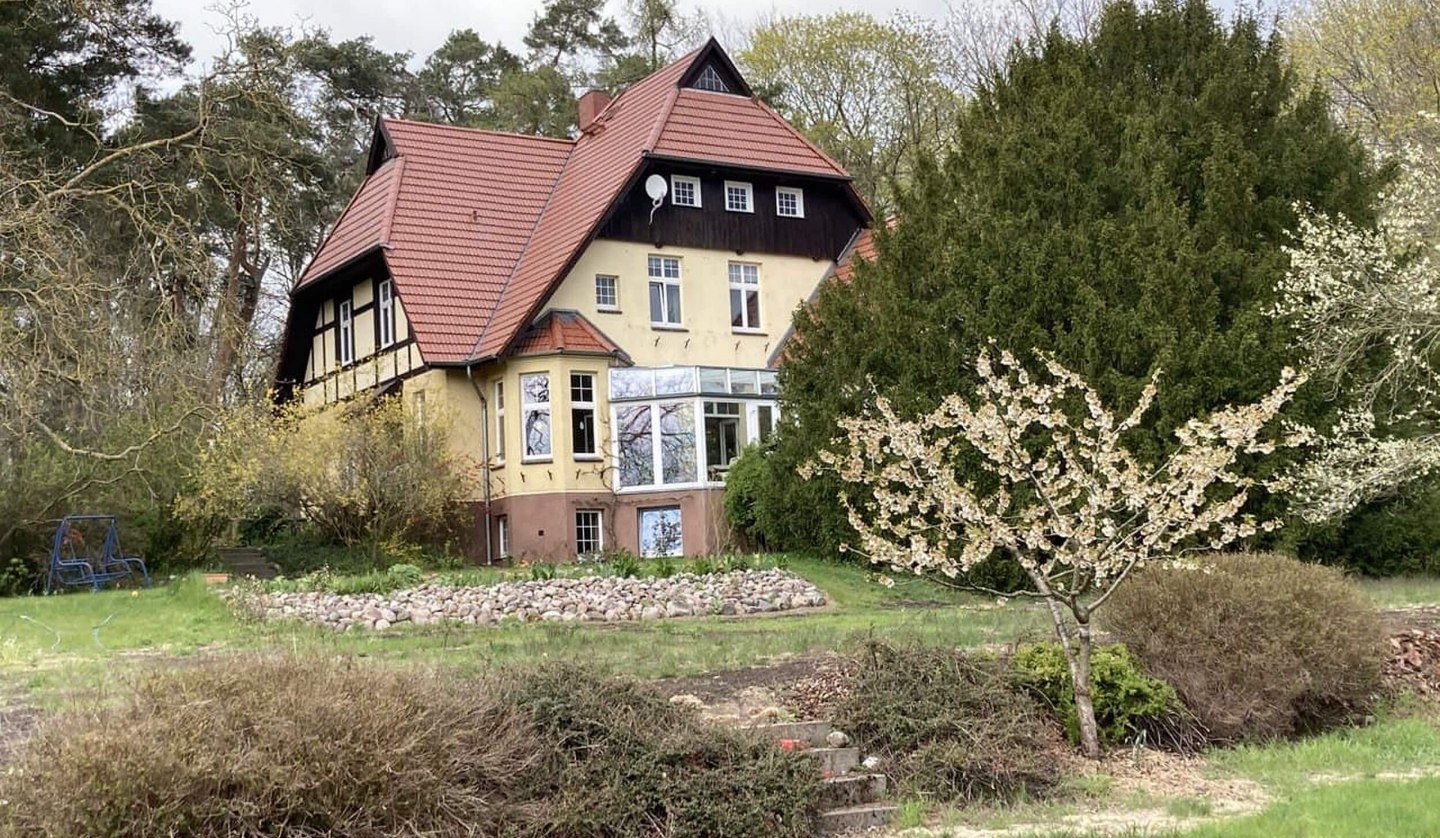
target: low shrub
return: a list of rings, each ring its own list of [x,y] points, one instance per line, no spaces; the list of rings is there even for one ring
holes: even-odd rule
[[[1100,616],[1112,638],[1130,647],[1147,672],[1170,683],[1214,743],[1261,740],[1311,732],[1345,723],[1369,707],[1380,686],[1380,670],[1384,657],[1383,628],[1373,604],[1335,569],[1309,564],[1278,554],[1229,554],[1202,558],[1203,568],[1190,570],[1170,567],[1150,567],[1118,589]]]
[[[434,673],[354,667],[333,659],[230,659],[144,679],[129,702],[53,722],[17,749],[9,772],[0,776],[0,836],[151,835],[224,836],[504,836],[544,838],[761,835],[796,838],[813,834],[821,777],[813,761],[734,731],[715,729],[651,688],[574,665],[499,672],[481,683],[447,679]]]
[[[521,714],[485,693],[425,675],[356,668],[310,660],[235,659],[145,678],[128,704],[76,715],[42,729],[17,751],[9,773],[0,778],[0,834],[17,836],[148,835],[228,836],[331,835],[497,834],[525,815],[519,778],[539,762],[544,748]]]
[[[1132,653],[1123,644],[1095,647],[1091,657],[1092,700],[1102,743],[1112,745],[1133,742],[1139,735],[1146,742],[1188,751],[1196,739],[1189,731],[1188,717],[1173,687],[1163,681],[1146,674]],[[1072,745],[1081,742],[1075,702],[1074,683],[1063,649],[1057,642],[1031,644],[1017,649],[1010,663],[1019,684],[1035,694],[1054,710]]]
[[[835,722],[868,749],[886,759],[895,778],[912,792],[955,801],[1006,800],[1043,796],[1060,781],[1056,752],[1064,747],[1037,702],[1014,687],[1002,663],[957,652],[920,647],[903,649],[872,641],[861,656],[850,694],[836,707]]]
[[[675,705],[657,690],[631,680],[603,677],[592,668],[557,665],[500,680],[501,698],[528,713],[537,735],[549,745],[546,762],[532,774],[539,787],[554,789],[554,797],[531,832],[551,836],[742,836],[811,836],[820,790],[818,768],[807,756],[780,751],[773,744],[705,724],[691,710]]]

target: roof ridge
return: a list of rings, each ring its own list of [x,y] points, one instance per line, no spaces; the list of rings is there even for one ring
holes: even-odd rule
[[[654,149],[662,135],[680,95],[680,87],[678,81],[667,97],[658,114],[655,122],[645,144],[641,150],[642,155],[647,154]]]
[[[385,202],[385,213],[381,229],[381,247],[389,247],[400,187],[404,177],[405,169],[405,159],[402,154],[394,158],[396,168]]]
[[[399,117],[382,117],[383,122],[417,126],[424,129],[452,130],[459,132],[485,134],[495,136],[528,140],[539,140],[573,146],[577,140],[567,137],[563,138],[477,127]]]

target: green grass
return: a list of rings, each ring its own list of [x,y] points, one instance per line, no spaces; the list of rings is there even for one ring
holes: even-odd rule
[[[1256,815],[1215,823],[1182,834],[1189,838],[1334,838],[1375,838],[1379,836],[1432,836],[1440,834],[1440,778],[1429,778],[1408,782],[1363,780],[1315,788],[1275,805]]]
[[[238,620],[214,593],[194,577],[151,590],[0,599],[0,680],[22,683],[46,705],[113,683],[128,663],[269,647],[363,656],[386,662],[452,666],[464,672],[523,661],[583,659],[610,670],[645,677],[683,676],[763,664],[793,656],[845,650],[870,633],[893,641],[965,646],[1004,642],[1048,631],[1043,613],[1025,603],[996,608],[991,601],[915,579],[898,580],[894,589],[877,585],[863,568],[795,557],[787,566],[817,584],[833,602],[825,611],[746,618],[705,618],[610,625],[580,624],[510,624],[499,628],[449,625],[370,632],[338,633],[296,623],[255,623]],[[488,570],[476,579],[493,579]]]
[[[1214,752],[1210,762],[1219,773],[1255,780],[1278,794],[1294,793],[1328,778],[1365,778],[1384,772],[1404,772],[1419,769],[1440,768],[1440,730],[1423,718],[1383,718],[1372,726],[1339,730],[1323,735],[1293,742],[1246,746]]]
[[[1379,607],[1400,607],[1414,605],[1440,605],[1440,576],[1408,576],[1382,579],[1361,579],[1356,582]]]

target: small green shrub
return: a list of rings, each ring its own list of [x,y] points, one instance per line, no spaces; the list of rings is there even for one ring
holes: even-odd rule
[[[1143,733],[1145,742],[1187,746],[1193,737],[1175,735],[1185,729],[1184,710],[1174,689],[1167,683],[1144,673],[1134,655],[1122,644],[1093,648],[1091,658],[1092,701],[1102,742],[1111,745],[1130,742]],[[1010,662],[1019,683],[1038,696],[1054,710],[1072,744],[1080,743],[1080,734],[1073,682],[1063,649],[1057,642],[1025,645],[1016,651]]]
[[[423,572],[421,568],[412,564],[397,564],[389,567],[386,571],[386,575],[394,585],[396,590],[416,587],[422,582]]]
[[[667,556],[660,556],[653,564],[651,568],[654,576],[660,578],[669,578],[675,575],[679,571],[671,557]]]
[[[17,556],[5,561],[0,561],[0,597],[16,596],[34,592],[43,588],[43,581],[46,572],[36,565]]]
[[[551,581],[557,578],[558,574],[558,569],[554,564],[542,562],[529,565],[528,574],[530,581]]]
[[[689,568],[689,572],[694,575],[699,576],[709,575],[717,572],[717,565],[710,558],[704,557],[696,557],[690,563]]]
[[[723,501],[726,517],[733,531],[745,545],[757,549],[767,549],[768,540],[762,526],[763,507],[771,493],[769,465],[766,460],[768,449],[758,445],[749,445],[731,465],[726,474]]]
[[[627,578],[636,578],[642,575],[643,567],[639,558],[633,553],[624,549],[608,550],[601,559],[606,566],[612,576]]]
[[[948,651],[922,647],[901,649],[872,641],[861,656],[850,694],[836,707],[835,722],[868,749],[887,759],[897,780],[911,792],[957,801],[1006,800],[1044,796],[1060,779],[1056,754],[1064,747],[1036,701],[1015,687],[999,661]]]
[[[739,553],[733,553],[724,557],[722,561],[722,567],[725,572],[740,572],[749,571],[755,569],[756,563],[752,557]]]
[[[1311,732],[1346,723],[1369,707],[1380,686],[1380,669],[1385,656],[1383,628],[1373,604],[1336,569],[1318,566],[1277,554],[1232,554],[1202,557],[1203,568],[1150,567],[1118,589],[1100,615],[1104,629],[1133,652],[1148,673],[1169,682],[1212,741],[1222,743],[1261,740]]]

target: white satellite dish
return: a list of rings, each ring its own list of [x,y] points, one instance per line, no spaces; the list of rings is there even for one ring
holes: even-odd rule
[[[668,192],[668,182],[662,175],[652,174],[645,180],[645,189],[647,194],[652,200],[652,208],[650,214],[650,221],[653,225],[653,214],[662,206],[664,199]]]

